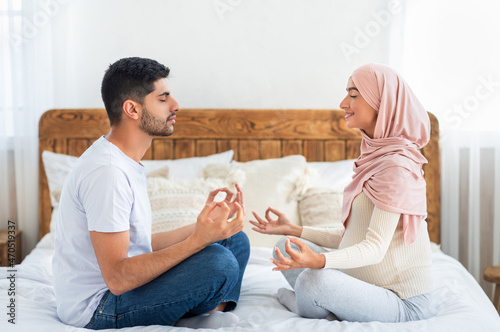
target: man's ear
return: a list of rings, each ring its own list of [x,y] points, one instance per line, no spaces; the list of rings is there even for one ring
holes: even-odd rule
[[[136,120],[140,119],[140,113],[142,109],[140,104],[132,100],[127,100],[123,103],[123,107],[124,115],[132,119]]]

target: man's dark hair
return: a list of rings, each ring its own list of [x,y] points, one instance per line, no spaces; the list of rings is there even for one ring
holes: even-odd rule
[[[135,57],[121,59],[110,65],[106,71],[102,82],[101,91],[102,97],[111,125],[117,124],[121,121],[123,104],[128,98],[142,104],[146,96],[154,90],[154,82],[169,75],[169,68],[151,59]]]

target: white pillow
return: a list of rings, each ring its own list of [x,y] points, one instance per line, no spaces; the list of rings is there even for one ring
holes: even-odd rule
[[[319,227],[335,227],[341,225],[343,193],[329,188],[321,187],[312,187],[305,192],[299,199],[299,210],[302,226]]]
[[[74,165],[78,159],[78,157],[46,151],[42,151],[42,159],[48,183],[50,197],[52,209],[52,212],[50,224],[50,232],[55,232],[55,225],[57,220],[59,200],[64,183],[65,180]]]
[[[211,165],[204,170],[204,177],[211,177],[220,176],[226,172],[233,172],[235,168],[243,170],[246,176],[246,182],[242,187],[244,202],[247,214],[244,231],[248,236],[252,246],[274,247],[280,236],[260,234],[252,230],[253,226],[247,221],[255,219],[251,212],[254,211],[260,216],[264,218],[266,209],[270,206],[286,214],[292,223],[300,225],[300,219],[298,211],[298,204],[297,199],[306,191],[311,175],[306,165],[306,160],[303,156],[297,155],[275,159],[257,160],[246,162],[234,162],[229,165]]]
[[[46,176],[48,181],[48,185],[50,194],[51,204],[53,208],[58,205],[60,195],[66,178],[69,174],[72,168],[78,159],[78,157],[46,151],[42,151],[42,159],[45,170]]]
[[[354,175],[353,168],[354,159],[345,160],[332,162],[308,162],[307,165],[311,168],[316,171],[317,174],[314,178],[311,184],[312,187],[326,187],[338,192],[343,192],[344,188],[352,181],[352,176]]]
[[[223,164],[228,164],[233,160],[234,150],[229,150],[224,152],[203,157],[198,157],[186,158],[171,160],[142,160],[141,162],[144,166],[147,172],[153,171],[164,166],[169,166],[169,178],[174,178],[183,179],[199,177],[203,168],[210,164],[218,163]]]

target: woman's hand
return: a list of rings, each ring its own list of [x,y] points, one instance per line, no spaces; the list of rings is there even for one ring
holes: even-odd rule
[[[291,223],[284,213],[283,213],[270,207],[266,210],[265,217],[266,221],[260,217],[256,212],[252,212],[257,221],[250,220],[249,222],[254,225],[253,230],[263,234],[291,235],[299,237],[302,232],[302,227]],[[276,219],[272,219],[270,213],[272,213],[278,217]]]
[[[226,196],[223,202],[230,208],[228,217],[229,219],[233,217],[237,210],[235,203],[237,203],[241,206],[243,206],[243,194],[238,184],[235,184],[236,190],[237,190],[235,199],[233,201],[234,193],[226,187],[216,189],[210,192],[206,202],[206,204],[212,203],[219,192],[225,192]],[[220,207],[217,207],[210,213],[210,218],[216,220],[221,212]]]
[[[318,254],[313,251],[303,242],[296,238],[292,238],[288,237],[286,241],[285,246],[286,253],[291,257],[289,258],[285,257],[276,246],[275,250],[278,260],[272,259],[271,258],[271,262],[277,266],[272,271],[285,271],[295,269],[303,268],[307,268],[320,269],[324,267],[326,263],[326,258],[324,255]],[[294,251],[291,247],[290,242],[291,242],[298,246],[299,250],[298,252]]]

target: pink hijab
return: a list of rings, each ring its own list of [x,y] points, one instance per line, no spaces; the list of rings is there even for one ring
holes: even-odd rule
[[[370,106],[377,111],[377,120],[373,138],[368,137],[362,129],[361,154],[355,162],[353,168],[354,172],[353,181],[344,189],[342,219],[344,223],[348,220],[354,198],[363,191],[377,207],[393,212],[402,214],[404,239],[406,245],[413,243],[417,237],[421,221],[427,216],[426,195],[426,183],[423,177],[422,165],[427,163],[427,159],[418,151],[428,143],[430,136],[430,121],[427,113],[409,87],[397,73],[387,66],[376,64],[369,64],[360,67],[354,71],[351,77],[361,95]]]

